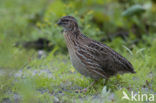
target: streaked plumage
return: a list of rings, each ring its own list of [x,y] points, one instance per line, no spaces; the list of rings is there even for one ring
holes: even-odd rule
[[[103,78],[107,79],[110,77],[119,73],[119,74],[131,72],[129,73],[135,73],[135,72],[131,63],[122,56],[116,52],[106,45],[91,39],[83,35],[80,31],[77,23],[75,18],[71,16],[64,16],[66,17],[62,17],[57,24],[64,27],[64,32],[63,32],[66,42],[70,57],[72,64],[76,69],[79,72],[83,75],[90,77],[96,80]]]

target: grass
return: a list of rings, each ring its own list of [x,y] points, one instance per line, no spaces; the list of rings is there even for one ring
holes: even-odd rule
[[[0,12],[1,10],[0,19],[0,87],[0,102],[31,103],[29,102],[38,103],[51,103],[55,102],[70,103],[80,103],[78,102],[87,103],[99,103],[104,102],[108,103],[113,102],[118,103],[133,102],[127,100],[121,99],[124,91],[129,95],[131,94],[131,91],[138,93],[156,94],[156,65],[155,61],[156,53],[156,34],[152,28],[149,34],[144,34],[141,41],[136,45],[134,44],[130,46],[134,48],[131,51],[129,46],[131,42],[136,36],[132,33],[130,33],[130,37],[125,41],[119,37],[113,39],[112,42],[104,42],[118,52],[128,59],[133,65],[137,74],[130,74],[118,75],[114,77],[110,78],[109,82],[105,86],[104,83],[105,80],[101,80],[93,87],[85,93],[75,92],[75,90],[86,88],[93,80],[85,77],[78,73],[72,66],[67,53],[65,44],[59,28],[55,24],[56,20],[61,16],[70,14],[75,16],[78,20],[84,34],[99,41],[101,37],[106,36],[105,34],[116,30],[118,26],[122,26],[128,29],[133,22],[138,19],[130,21],[124,21],[128,23],[128,27],[120,22],[126,20],[120,16],[121,10],[115,7],[117,13],[115,13],[110,19],[109,16],[110,10],[108,10],[108,14],[105,20],[109,19],[111,23],[108,25],[104,23],[102,29],[96,24],[92,21],[93,15],[98,14],[103,17],[99,12],[92,11],[88,11],[83,4],[81,5],[82,9],[78,7],[79,1],[75,2],[71,1],[69,3],[63,2],[60,0],[54,2],[41,0],[28,0],[26,1],[14,0],[11,2],[8,0],[0,1]],[[34,40],[40,37],[44,37],[49,38],[55,47],[51,52],[44,54],[47,56],[38,57],[39,54],[38,51],[32,50],[27,50],[21,47],[15,47],[16,42]],[[94,2],[90,0],[86,5],[89,6]],[[86,13],[86,16],[82,18],[79,17],[83,15],[83,13]],[[113,2],[110,8],[114,9],[113,7],[114,3]],[[110,5],[111,0],[104,3],[108,3]],[[56,10],[60,6],[61,11]],[[97,4],[102,3],[98,0]],[[75,10],[79,8],[79,12]],[[116,14],[117,18],[114,18]],[[105,22],[104,20],[99,22]],[[110,30],[111,26],[113,28]],[[65,7],[68,5],[68,8]]]
[[[130,55],[129,51],[120,52],[130,60],[134,67],[137,73],[135,74],[125,74],[121,76],[113,77],[110,79],[107,85],[103,85],[104,80],[100,81],[95,86],[95,88],[91,88],[87,93],[76,93],[75,90],[82,89],[88,86],[92,81],[91,79],[83,77],[82,75],[75,71],[71,64],[69,60],[69,56],[59,55],[55,56],[53,51],[46,57],[39,59],[35,58],[29,62],[26,66],[19,70],[7,71],[2,69],[5,73],[1,74],[1,99],[4,100],[4,98],[11,98],[14,102],[15,98],[15,94],[17,95],[16,99],[22,103],[37,102],[47,103],[56,101],[63,102],[93,102],[97,101],[116,102],[128,102],[125,100],[121,100],[122,95],[122,91],[126,91],[129,95],[133,91],[143,93],[156,93],[155,85],[156,85],[155,77],[156,71],[155,69],[156,65],[154,61],[155,59],[154,57],[156,48],[155,47],[156,43],[156,39],[154,39],[150,48],[145,48],[143,52],[142,49],[137,49],[137,48],[133,51],[131,51],[133,55]],[[102,92],[105,87],[107,91]],[[113,41],[112,44],[113,46]]]

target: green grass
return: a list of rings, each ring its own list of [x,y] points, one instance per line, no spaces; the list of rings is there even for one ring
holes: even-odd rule
[[[126,100],[121,100],[123,90],[130,94],[131,91],[134,91],[144,93],[155,93],[156,91],[155,87],[156,83],[155,77],[156,71],[156,65],[154,61],[155,59],[155,51],[156,39],[154,39],[150,48],[145,48],[143,52],[142,50],[137,48],[133,51],[131,51],[133,55],[130,55],[129,51],[124,50],[124,52],[119,52],[130,60],[134,67],[137,73],[135,74],[125,74],[121,76],[113,77],[110,79],[107,85],[104,85],[104,80],[101,81],[88,91],[85,93],[76,93],[75,90],[86,88],[92,81],[92,80],[83,76],[77,72],[75,70],[72,66],[69,60],[69,56],[59,55],[55,56],[52,51],[47,57],[40,59],[36,58],[32,60],[25,66],[20,71],[14,70],[12,71],[8,70],[8,73],[1,74],[1,99],[6,98],[10,98],[14,101],[13,95],[17,94],[20,96],[19,101],[23,103],[29,103],[30,101],[47,103],[55,101],[66,102],[76,102],[80,101],[87,102],[103,101],[112,102],[126,102]],[[102,93],[102,90],[105,86],[110,92]],[[108,97],[114,95],[111,99]],[[2,69],[4,72],[7,71]],[[113,44],[114,42],[109,45]]]
[[[155,18],[149,14],[155,13],[154,8],[146,12],[145,15],[140,18],[134,17],[130,20],[127,18],[121,16],[124,7],[125,6],[117,2],[113,2],[112,0],[106,0],[105,2],[90,0],[81,4],[80,0],[64,2],[60,0],[55,1],[37,0],[29,0],[25,1],[15,0],[7,0],[3,1],[0,1],[0,68],[0,102],[4,102],[8,101],[18,103],[51,103],[55,102],[66,103],[100,103],[104,102],[108,103],[112,102],[119,103],[124,103],[126,102],[131,103],[131,101],[121,99],[124,91],[130,96],[131,91],[150,94],[156,94],[156,64],[155,60],[156,54],[156,34],[154,26],[154,22],[150,22]],[[130,35],[126,41],[119,37],[115,38],[110,42],[103,42],[108,45],[128,59],[133,65],[137,74],[130,74],[118,75],[111,78],[105,86],[104,83],[105,80],[101,80],[93,87],[85,93],[75,92],[75,90],[85,89],[93,80],[85,77],[78,73],[73,67],[69,59],[69,55],[67,54],[66,47],[60,28],[55,23],[62,15],[72,15],[76,17],[84,34],[96,40],[100,41],[102,37],[107,37],[107,34],[117,31],[118,27],[124,28],[130,32]],[[44,37],[49,39],[55,47],[54,49],[45,56],[38,58],[38,51],[33,50],[27,50],[21,47],[14,47],[17,42],[34,40],[41,37]],[[137,45],[131,44],[137,37],[135,33],[130,30],[133,23],[137,23],[138,25],[143,25],[144,16],[148,21],[151,26],[148,34],[145,33],[141,26],[140,27],[142,31],[142,38]],[[97,5],[101,5],[103,6],[110,5],[108,9],[102,14],[104,8],[98,8]],[[133,5],[137,3],[145,3],[137,0],[135,2],[131,2],[126,5]],[[102,22],[104,24],[99,26],[98,22]],[[88,7],[93,9],[88,11]],[[121,8],[117,7],[121,5]],[[131,50],[128,48],[134,48]]]

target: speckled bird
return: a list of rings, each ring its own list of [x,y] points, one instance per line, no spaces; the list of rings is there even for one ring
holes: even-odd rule
[[[96,81],[102,78],[105,78],[106,80],[112,76],[117,75],[115,74],[132,73],[136,73],[133,68],[132,64],[126,59],[118,53],[106,45],[102,43],[91,39],[82,34],[79,28],[77,21],[74,17],[70,16],[65,16],[61,18],[60,19],[57,24],[60,26],[62,26],[64,29],[63,34],[65,39],[72,64],[77,71],[83,75],[87,77],[90,77]]]

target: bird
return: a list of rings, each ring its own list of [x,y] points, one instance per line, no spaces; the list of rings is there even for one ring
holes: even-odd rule
[[[84,35],[81,31],[79,27],[76,19],[72,16],[63,16],[58,20],[57,25],[63,27],[63,34],[65,39],[69,54],[71,62],[74,68],[81,74],[87,77],[89,77],[93,79],[94,81],[98,81],[99,79],[103,79],[108,80],[109,78],[118,74],[131,73],[136,73],[131,63],[125,58],[111,48],[107,46],[107,45],[100,42],[94,40]],[[92,85],[96,82],[94,82],[90,85]]]

